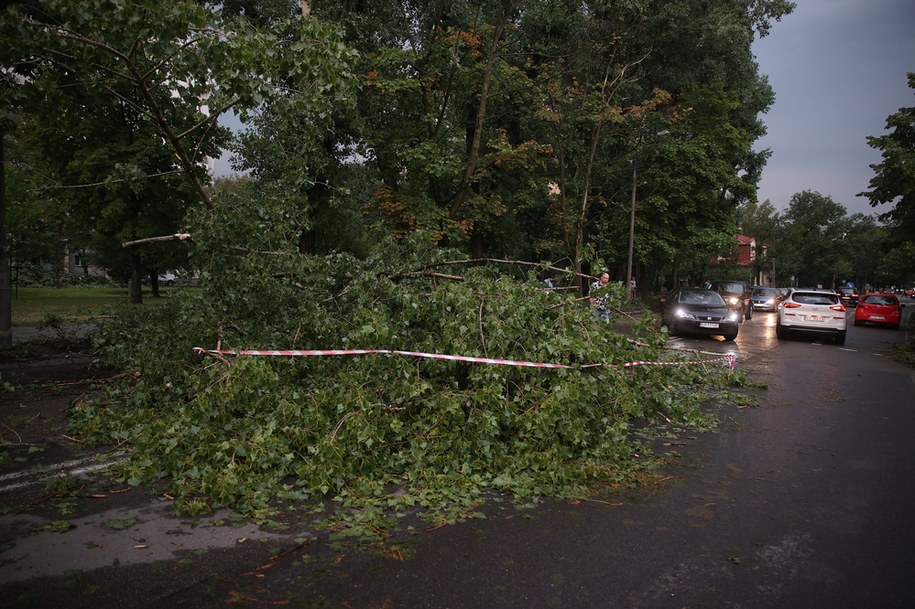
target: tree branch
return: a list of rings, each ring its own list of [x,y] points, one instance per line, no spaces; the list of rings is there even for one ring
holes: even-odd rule
[[[152,237],[130,241],[121,243],[121,247],[124,248],[131,247],[136,245],[153,242],[157,242],[179,240],[184,240],[191,239],[191,234],[187,233],[176,233],[178,234],[155,237]]]
[[[477,259],[469,259],[439,262],[427,265],[421,268],[428,269],[443,266],[479,264],[488,263],[509,264],[539,268],[546,270],[551,270],[572,276],[583,277],[591,279],[596,279],[596,277],[590,275],[578,273],[570,269],[551,266],[540,263],[526,261],[488,258],[479,258]]]
[[[90,188],[105,186],[109,184],[125,182],[129,180],[122,178],[109,180],[100,182],[83,184],[46,186],[29,191],[32,192],[39,192],[51,190],[64,190]],[[143,175],[147,178],[163,177],[171,175],[179,175],[184,172],[180,170],[169,171]]]
[[[461,276],[442,274],[443,273],[427,272],[419,272],[401,273],[397,274],[390,272],[382,272],[380,274],[389,278],[392,280],[417,277],[427,277],[435,279],[441,279],[455,281],[462,281],[465,279]]]

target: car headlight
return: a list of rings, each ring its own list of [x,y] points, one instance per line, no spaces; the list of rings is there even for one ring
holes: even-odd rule
[[[774,304],[774,299],[768,299],[770,300],[766,300],[764,304],[770,306]]]
[[[728,314],[727,319],[729,321],[735,322],[739,321],[739,314],[733,311]]]
[[[732,305],[737,305],[739,301],[740,300],[736,297],[729,297],[728,302]]]
[[[690,319],[695,320],[695,316],[687,311],[683,309],[677,309],[675,312],[676,317],[684,319]]]

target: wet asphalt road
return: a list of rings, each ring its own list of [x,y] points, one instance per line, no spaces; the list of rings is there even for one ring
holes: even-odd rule
[[[887,348],[903,339],[903,331],[849,325],[847,343],[841,347],[806,337],[776,340],[773,313],[756,313],[733,344],[714,338],[676,339],[678,346],[738,355],[738,364],[766,387],[759,407],[725,410],[721,432],[683,438],[674,447],[686,465],[673,468],[671,481],[662,490],[639,501],[615,505],[592,502],[547,502],[531,510],[518,510],[508,502],[489,505],[489,517],[417,535],[407,561],[351,552],[330,566],[305,561],[294,551],[296,532],[273,537],[271,548],[292,553],[277,562],[264,561],[269,552],[253,552],[234,540],[263,535],[244,529],[221,530],[225,543],[204,539],[205,547],[225,546],[202,556],[187,574],[167,552],[141,564],[124,556],[151,553],[160,544],[193,552],[196,526],[179,525],[162,515],[157,531],[132,530],[117,565],[86,572],[72,606],[218,607],[279,606],[327,608],[649,608],[915,608],[915,459],[911,442],[915,428],[915,371],[886,358]],[[100,538],[90,522],[56,538],[60,546],[31,554],[51,563],[70,552],[69,564],[41,568],[49,575],[77,567],[94,568],[78,556],[115,549],[124,540]],[[115,604],[85,595],[97,582],[106,583]],[[61,579],[18,583],[14,590],[63,585]],[[135,518],[143,525],[156,520],[145,512]],[[109,512],[95,520],[114,518]]]

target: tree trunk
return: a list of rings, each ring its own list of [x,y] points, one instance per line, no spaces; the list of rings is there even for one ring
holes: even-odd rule
[[[316,251],[316,230],[313,228],[308,230],[302,230],[299,236],[298,245],[298,250],[300,254],[314,254]]]
[[[489,50],[480,93],[480,99],[476,115],[471,143],[463,178],[454,197],[450,212],[451,217],[455,218],[466,197],[466,192],[472,181],[478,159],[487,108],[488,95],[497,51],[507,16],[503,16],[496,28],[493,35],[493,40]]]
[[[11,300],[12,296],[11,287],[10,261],[7,249],[5,218],[6,214],[5,181],[5,132],[0,129],[0,347],[12,347]]]
[[[129,288],[128,300],[130,304],[142,304],[142,277],[143,271],[141,267],[139,254],[135,250],[131,255],[131,274]]]
[[[598,144],[603,123],[599,122],[594,128],[592,135],[592,139],[582,187],[580,213],[577,225],[575,247],[572,259],[577,273],[581,273],[581,263],[579,255],[583,246],[584,236],[584,229],[590,209],[590,202],[589,198],[590,182]]]
[[[479,228],[475,225],[471,235],[471,257],[475,259],[480,259],[484,258],[484,240]]]
[[[160,289],[158,272],[157,270],[153,270],[149,272],[150,281],[151,295],[154,299],[160,297]]]

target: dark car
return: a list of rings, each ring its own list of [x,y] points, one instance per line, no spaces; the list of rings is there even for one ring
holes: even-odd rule
[[[695,334],[720,335],[730,341],[735,339],[738,334],[740,314],[728,305],[720,294],[713,290],[698,288],[684,288],[674,289],[665,300],[662,316],[671,336],[682,334]]]
[[[840,287],[836,289],[836,293],[840,298],[844,306],[857,307],[859,300],[859,295],[856,288],[852,287]]]
[[[778,306],[784,298],[784,293],[779,288],[760,286],[753,288],[751,295],[753,310],[773,311],[777,311]]]
[[[743,319],[752,319],[753,307],[751,297],[751,289],[746,282],[738,281],[715,281],[710,283],[710,288],[720,294],[731,308],[740,313]]]

